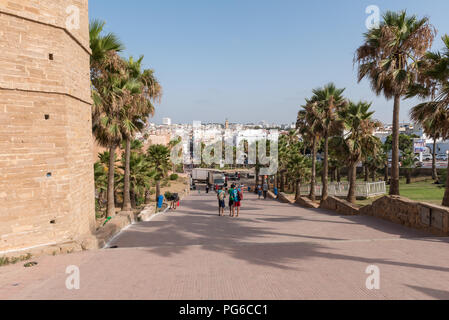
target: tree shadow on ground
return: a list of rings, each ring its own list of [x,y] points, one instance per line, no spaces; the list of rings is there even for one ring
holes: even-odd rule
[[[276,206],[280,213],[280,218],[268,218],[269,223],[263,223],[263,219],[267,220],[265,213],[249,212],[244,213],[245,218],[218,217],[218,214],[210,212],[210,198],[203,202],[196,199],[186,199],[182,205],[182,210],[162,216],[161,220],[141,223],[135,225],[119,236],[112,245],[116,245],[120,248],[144,248],[153,254],[168,257],[182,253],[192,246],[197,246],[206,251],[224,253],[235,259],[242,260],[252,264],[276,267],[280,269],[296,269],[295,262],[316,258],[322,258],[332,263],[332,260],[346,260],[368,264],[389,265],[449,272],[449,268],[412,263],[400,262],[394,260],[362,257],[341,254],[334,252],[335,248],[330,248],[324,244],[328,241],[336,242],[352,240],[347,238],[331,237],[297,233],[280,232],[278,227],[297,221],[305,220],[300,211],[292,213],[293,207],[286,205]],[[366,224],[369,228],[379,229],[384,233],[398,235],[402,237],[414,235],[409,229],[384,221],[370,217],[343,217],[350,224]],[[321,223],[320,219],[325,212],[304,211],[306,216],[313,216],[310,221]],[[326,215],[328,222],[334,222],[331,215]],[[342,217],[333,216],[341,221]]]
[[[407,285],[407,288],[408,287],[424,294],[430,297],[430,298],[442,300],[449,300],[449,292],[447,291],[439,290],[428,288],[410,285]]]

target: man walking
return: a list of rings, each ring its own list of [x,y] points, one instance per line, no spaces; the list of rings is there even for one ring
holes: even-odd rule
[[[235,213],[235,185],[233,184],[229,190],[229,203],[230,213],[230,217],[234,217]]]
[[[234,194],[235,204],[234,204],[236,211],[236,217],[239,217],[241,205],[241,201],[243,200],[243,191],[242,186],[240,186],[234,189]]]
[[[268,188],[268,184],[265,182],[264,181],[263,188],[263,194],[265,200],[267,197]]]
[[[217,191],[217,196],[219,204],[219,216],[224,216],[225,204],[226,194],[222,187],[220,185],[218,192]]]
[[[257,190],[258,198],[260,201],[262,194],[262,188],[260,184],[257,186]]]

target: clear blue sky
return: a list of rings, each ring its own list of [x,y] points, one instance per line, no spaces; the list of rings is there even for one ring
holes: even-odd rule
[[[127,49],[124,55],[145,56],[145,66],[154,69],[164,89],[163,99],[157,110],[153,121],[160,122],[163,117],[171,117],[174,122],[185,123],[195,120],[223,122],[226,117],[232,122],[256,122],[263,120],[279,123],[294,123],[299,107],[310,94],[312,89],[333,81],[337,86],[346,88],[346,96],[354,100],[364,99],[373,102],[377,120],[391,123],[393,102],[377,96],[370,90],[368,82],[357,83],[353,59],[355,50],[362,42],[362,33],[366,31],[365,21],[368,16],[364,11],[368,5],[377,5],[382,11],[405,9],[410,13],[429,17],[439,33],[433,49],[440,49],[442,45],[440,38],[442,34],[449,33],[449,0],[367,0],[311,0],[307,1],[293,0],[152,0],[90,0],[90,17],[105,20],[107,24],[106,31],[113,31],[122,39]],[[417,101],[407,101],[402,104],[401,120],[408,120],[408,111]]]

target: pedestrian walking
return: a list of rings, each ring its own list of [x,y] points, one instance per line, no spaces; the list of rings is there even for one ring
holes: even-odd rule
[[[235,209],[236,217],[239,217],[241,205],[241,203],[243,199],[243,191],[242,186],[240,186],[234,189],[234,197],[235,201],[234,205]]]
[[[209,185],[207,183],[206,188],[206,194],[208,194],[210,189]]]
[[[268,188],[268,184],[265,182],[263,185],[263,194],[265,200],[267,197]]]
[[[235,185],[233,184],[229,190],[228,192],[229,194],[229,201],[230,217],[234,217],[235,211],[235,206],[234,208],[235,203],[234,192]]]
[[[262,188],[260,184],[257,186],[258,199],[260,200],[262,195]]]
[[[223,187],[219,187],[217,194],[217,196],[219,204],[219,216],[224,216],[225,205],[226,193],[223,189]]]

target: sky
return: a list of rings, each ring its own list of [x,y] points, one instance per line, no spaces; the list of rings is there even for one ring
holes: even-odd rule
[[[354,53],[363,42],[363,33],[367,31],[365,23],[369,15],[365,9],[372,4],[378,6],[381,11],[406,9],[409,14],[428,17],[438,32],[433,50],[442,49],[441,35],[449,32],[449,0],[423,0],[309,0],[140,0],[89,0],[90,19],[100,19],[106,22],[106,32],[115,32],[126,46],[123,57],[144,55],[144,67],[153,69],[163,88],[164,93],[161,103],[156,105],[156,113],[151,122],[161,123],[163,117],[170,117],[174,123],[189,123],[195,120],[223,123],[227,119],[233,123],[255,123],[264,120],[270,123],[295,123],[297,113],[306,98],[310,97],[313,89],[333,82],[340,88],[346,88],[345,96],[354,101],[363,100],[372,102],[375,118],[385,123],[391,123],[393,102],[377,96],[371,90],[367,80],[357,83],[356,70],[353,64]],[[400,121],[407,121],[410,108],[417,104],[418,100],[402,101]]]

